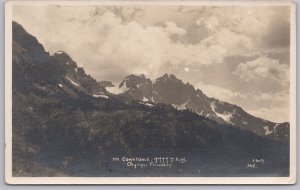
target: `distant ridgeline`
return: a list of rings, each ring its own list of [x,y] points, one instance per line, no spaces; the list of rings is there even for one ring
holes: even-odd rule
[[[143,75],[129,75],[117,88],[109,81],[96,81],[74,62],[69,55],[62,51],[49,55],[35,37],[27,33],[22,26],[13,21],[13,60],[12,64],[13,72],[12,85],[13,111],[13,176],[20,176],[289,176],[289,123],[276,123],[252,116],[239,107],[216,99],[207,97],[202,91],[189,84],[185,84],[174,76],[166,74],[154,81],[149,80]],[[131,159],[137,157],[144,162],[161,158],[179,158],[180,163],[167,167],[162,167],[153,161],[152,167],[140,168],[128,167],[128,163],[117,162],[119,157]],[[253,167],[255,160],[264,160]]]

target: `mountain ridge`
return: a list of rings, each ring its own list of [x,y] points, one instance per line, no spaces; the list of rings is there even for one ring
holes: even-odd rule
[[[214,98],[208,97],[199,89],[195,89],[193,85],[186,83],[179,79],[173,74],[165,74],[152,81],[144,75],[129,75],[119,84],[119,88],[127,87],[127,90],[120,95],[143,101],[157,103],[165,103],[171,105],[177,109],[189,109],[199,115],[209,118],[222,124],[229,124],[248,129],[259,135],[267,135],[281,139],[287,140],[289,135],[289,126],[288,122],[276,123],[252,115],[248,113],[242,108],[237,105],[231,104]]]

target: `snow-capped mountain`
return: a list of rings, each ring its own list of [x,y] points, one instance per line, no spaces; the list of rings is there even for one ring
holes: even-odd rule
[[[266,135],[281,139],[288,139],[289,133],[289,123],[276,123],[259,118],[252,115],[243,110],[241,107],[213,98],[208,97],[199,89],[195,89],[193,85],[184,82],[172,74],[165,74],[158,78],[153,82],[143,75],[132,75],[128,76],[120,83],[119,88],[122,95],[128,97],[146,102],[163,103],[171,105],[177,109],[181,110],[188,109],[199,115],[209,118],[222,124],[228,124],[236,126],[240,128],[247,129],[257,134],[262,136]],[[110,87],[106,89],[110,91]]]

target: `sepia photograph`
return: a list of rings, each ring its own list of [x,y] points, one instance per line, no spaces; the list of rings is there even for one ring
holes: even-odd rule
[[[294,184],[296,179],[296,90],[295,5],[293,1],[128,1],[7,1],[5,13],[5,140],[5,181],[10,184]]]

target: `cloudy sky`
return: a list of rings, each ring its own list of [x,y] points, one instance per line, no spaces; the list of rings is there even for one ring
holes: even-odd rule
[[[289,121],[289,83],[290,15],[289,7],[279,6],[268,7],[264,6],[241,7],[219,6],[144,6],[27,6],[23,5],[13,7],[13,19],[23,25],[26,30],[37,38],[51,54],[61,50],[66,52],[91,75],[98,80],[109,80],[117,84],[126,76],[130,74],[144,74],[153,80],[165,73],[172,73],[185,82],[190,82],[209,96],[238,105],[254,115],[277,122]]]

